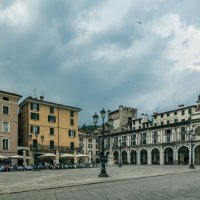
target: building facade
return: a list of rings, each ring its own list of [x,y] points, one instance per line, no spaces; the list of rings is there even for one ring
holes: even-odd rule
[[[94,131],[89,131],[79,130],[79,152],[83,154],[85,154],[89,156],[88,158],[88,162],[99,162],[99,139]]]
[[[19,131],[20,146],[30,148],[33,153],[37,147],[38,154],[43,153],[54,152],[58,149],[61,153],[73,151],[78,149],[78,114],[81,109],[80,108],[68,106],[46,101],[41,95],[40,99],[29,97],[19,104],[20,111],[19,116],[19,122],[20,126]]]
[[[0,127],[1,125],[0,132],[0,155],[9,156],[11,156],[17,154],[18,140],[18,102],[21,97],[20,95],[4,91],[0,91]]]
[[[151,121],[145,114],[140,118],[132,118],[132,122],[129,124],[129,128],[126,130],[114,130],[111,128],[107,130],[105,142],[106,154],[108,158],[111,153],[114,158],[114,163],[119,163],[120,158],[124,164],[185,164],[189,164],[192,156],[193,156],[195,164],[200,164],[200,95],[196,105],[188,106],[180,105],[177,109],[160,113],[153,113]]]

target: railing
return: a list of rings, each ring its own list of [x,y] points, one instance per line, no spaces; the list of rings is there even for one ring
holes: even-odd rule
[[[64,152],[70,152],[72,153],[76,150],[77,151],[81,150],[77,147],[74,147],[74,149],[70,149],[69,147],[65,146],[56,146],[46,145],[42,145],[38,144],[38,150],[45,151],[43,150],[49,151],[53,150],[54,151],[58,149],[59,151]],[[31,149],[36,149],[36,148],[35,146],[31,146]]]

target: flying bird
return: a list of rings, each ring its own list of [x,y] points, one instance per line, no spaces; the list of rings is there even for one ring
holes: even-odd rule
[[[141,20],[140,22],[139,20],[138,24],[142,24]]]

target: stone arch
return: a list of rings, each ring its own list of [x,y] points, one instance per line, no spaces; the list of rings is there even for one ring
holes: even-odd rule
[[[122,164],[127,164],[127,153],[124,149],[122,152]]]
[[[137,164],[137,154],[136,150],[132,149],[134,150],[131,150],[130,155],[130,160],[131,164]]]
[[[169,146],[168,146],[163,149],[164,155],[164,164],[166,165],[170,165],[174,163],[173,159],[174,155],[173,157],[174,152],[173,147]]]
[[[183,145],[179,147],[178,150],[178,164],[189,164],[189,147],[185,145]]]
[[[118,151],[114,151],[113,155],[114,159],[114,163],[117,164],[119,163],[119,155]]]
[[[143,164],[147,164],[148,156],[148,152],[146,148],[144,148],[140,150],[140,163]]]
[[[153,148],[151,151],[151,160],[152,162],[150,163],[154,164],[158,164],[156,165],[160,164],[160,152],[158,148]]]

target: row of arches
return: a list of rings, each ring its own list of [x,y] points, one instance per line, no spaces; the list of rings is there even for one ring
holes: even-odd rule
[[[142,149],[138,155],[136,150],[131,150],[130,153],[130,157],[128,160],[128,156],[127,151],[123,150],[121,153],[122,159],[122,164],[129,164],[127,163],[134,164],[148,164],[148,159],[151,159],[151,164],[157,164],[157,165],[161,164],[160,159],[160,151],[158,148],[154,148],[151,150],[151,154],[148,155],[148,153],[147,149]],[[188,147],[186,146],[182,146],[178,149],[177,154],[177,161],[175,158],[174,153],[175,153],[172,147],[166,147],[163,152],[163,164],[167,165],[176,164],[189,164],[190,152]],[[200,145],[199,145],[194,148],[194,163],[196,164],[200,164]],[[120,159],[119,153],[118,151],[114,151],[113,155],[114,157],[114,161],[116,164],[119,163],[119,157]],[[151,156],[151,158],[148,158],[148,156]],[[110,153],[107,153],[107,157],[108,155]],[[140,156],[139,157],[139,158],[136,157]]]

